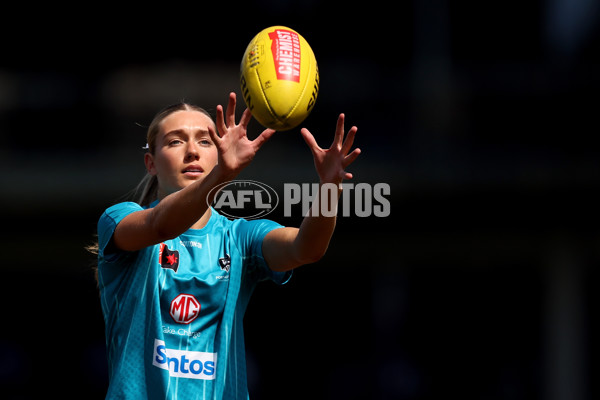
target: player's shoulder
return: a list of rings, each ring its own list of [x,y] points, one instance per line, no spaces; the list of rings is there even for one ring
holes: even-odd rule
[[[105,211],[105,213],[109,214],[123,210],[141,210],[148,207],[143,207],[138,204],[138,203],[130,201],[124,201],[126,202],[122,202],[114,204],[108,207]]]
[[[283,227],[278,223],[268,219],[254,219],[250,220],[239,218],[240,219],[230,220],[229,223],[229,229],[234,235],[239,237],[254,236],[263,236],[270,231],[276,228]]]
[[[141,210],[145,208],[134,202],[119,202],[121,203],[114,204],[105,209],[99,219],[99,224],[116,224],[126,216],[134,212]]]
[[[240,229],[249,228],[260,225],[273,223],[275,222],[267,219],[254,219],[236,218],[230,219],[217,212],[213,210],[213,212],[216,216],[217,220],[224,226],[231,228]]]

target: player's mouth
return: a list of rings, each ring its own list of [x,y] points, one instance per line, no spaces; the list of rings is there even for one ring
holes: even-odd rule
[[[190,165],[186,167],[185,167],[182,172],[185,176],[195,177],[196,176],[200,176],[204,172],[203,168],[198,165]]]

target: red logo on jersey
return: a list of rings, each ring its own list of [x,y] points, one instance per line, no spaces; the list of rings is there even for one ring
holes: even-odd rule
[[[199,314],[201,308],[200,303],[196,300],[194,296],[187,294],[179,294],[176,298],[172,300],[170,307],[170,314],[174,321],[178,323],[184,324],[188,324],[197,318]]]
[[[171,269],[175,272],[177,272],[179,264],[179,252],[176,250],[171,251],[164,243],[161,242],[159,252],[159,261],[162,268]]]

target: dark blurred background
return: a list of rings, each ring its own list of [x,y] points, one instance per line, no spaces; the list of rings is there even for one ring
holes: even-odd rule
[[[245,318],[251,398],[258,399],[436,399],[444,398],[580,400],[598,398],[597,307],[600,167],[597,144],[600,79],[600,4],[592,0],[552,0],[495,2],[435,0],[388,2],[345,2],[261,0],[239,4],[177,3],[135,6],[95,4],[68,6],[18,6],[3,13],[0,55],[1,275],[0,394],[5,400],[44,397],[103,399],[107,384],[103,319],[91,267],[93,259],[83,248],[94,240],[96,221],[105,208],[123,199],[142,177],[145,128],[158,108],[183,99],[213,109],[226,101],[229,90],[239,92],[239,65],[246,45],[257,32],[270,25],[286,25],[300,32],[310,42],[319,63],[322,84],[315,109],[304,123],[324,146],[329,144],[340,111],[359,129],[355,144],[364,152],[350,169],[356,182],[390,184],[391,216],[384,218],[341,217],[327,256],[318,263],[298,269],[288,286],[260,285]],[[285,182],[317,182],[310,153],[297,131],[277,133],[243,174],[281,191]],[[280,224],[298,224],[299,218],[272,215]],[[250,136],[261,130],[253,121]]]

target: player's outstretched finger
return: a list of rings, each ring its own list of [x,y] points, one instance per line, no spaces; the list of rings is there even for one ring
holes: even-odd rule
[[[240,125],[245,129],[246,129],[252,118],[252,116],[251,111],[247,108],[246,108],[241,117],[239,125]]]
[[[208,125],[208,131],[210,136],[214,143],[220,143],[221,139],[218,134],[215,130],[211,125]]]
[[[231,127],[235,126],[235,120],[236,98],[236,94],[232,91],[229,96],[228,106],[227,107],[226,113],[226,117],[227,127]]]
[[[342,154],[346,154],[351,151],[349,150],[351,149],[354,142],[355,135],[357,131],[357,127],[353,126],[349,131],[344,142],[342,146],[342,151],[341,149]]]
[[[268,128],[263,131],[253,142],[256,150],[260,149],[264,143],[270,139],[276,131],[274,129],[270,129]]]
[[[342,112],[338,118],[336,126],[336,129],[333,141],[331,147],[341,147],[343,142],[344,132],[344,124],[345,116]]]
[[[222,137],[227,131],[227,127],[224,121],[224,116],[223,107],[219,104],[216,109],[216,125],[218,132],[221,136]]]
[[[361,150],[359,148],[355,148],[351,153],[346,156],[342,162],[343,169],[344,168],[345,168],[355,161],[357,157],[361,154]]]
[[[301,128],[301,134],[304,140],[309,147],[311,151],[314,154],[317,150],[321,149],[320,148],[317,143],[316,140],[309,130],[305,128]]]

